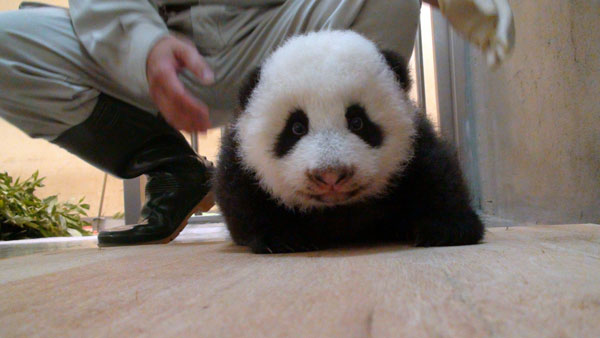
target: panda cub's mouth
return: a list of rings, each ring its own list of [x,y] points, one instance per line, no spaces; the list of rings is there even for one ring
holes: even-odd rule
[[[332,191],[320,193],[306,192],[300,191],[299,193],[302,197],[325,205],[332,206],[336,205],[343,204],[353,201],[365,188],[360,186],[351,190],[342,192],[338,191]]]
[[[342,204],[349,201],[353,199],[361,193],[364,189],[363,187],[359,187],[353,190],[345,192],[330,192],[319,194],[307,194],[308,198],[313,200],[324,204],[331,205]]]

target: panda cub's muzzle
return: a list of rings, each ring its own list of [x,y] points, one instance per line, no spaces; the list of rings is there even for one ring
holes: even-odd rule
[[[341,166],[337,166],[308,170],[305,173],[306,179],[305,190],[299,191],[299,194],[306,198],[328,205],[342,204],[355,197],[365,188],[358,183],[355,178],[356,168],[352,166]]]

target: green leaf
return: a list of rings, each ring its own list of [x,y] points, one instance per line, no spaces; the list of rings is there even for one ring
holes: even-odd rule
[[[89,224],[80,218],[87,215],[85,210],[89,210],[89,204],[83,204],[83,197],[76,203],[67,202],[60,203],[57,196],[50,196],[43,199],[38,198],[34,193],[36,189],[43,186],[44,177],[40,177],[37,171],[24,181],[19,178],[15,180],[5,172],[0,174],[0,240],[8,240],[52,236],[86,235],[90,234],[82,228]]]
[[[70,236],[76,237],[80,237],[82,236],[81,232],[80,232],[77,230],[72,228],[68,228],[67,231],[68,232]]]

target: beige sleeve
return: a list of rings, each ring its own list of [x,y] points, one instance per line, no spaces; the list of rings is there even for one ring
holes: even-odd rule
[[[69,0],[71,19],[76,34],[86,50],[90,55],[114,80],[128,88],[133,92],[142,96],[148,96],[149,91],[146,75],[146,61],[149,51],[158,40],[169,33],[167,27],[154,7],[146,0]]]

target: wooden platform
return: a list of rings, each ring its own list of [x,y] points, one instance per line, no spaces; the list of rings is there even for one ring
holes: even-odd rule
[[[484,336],[545,337],[600,337],[600,225],[562,225],[489,229],[485,245],[423,249],[401,246],[344,249],[304,254],[282,255],[254,255],[223,240],[179,242],[163,245],[103,249],[84,248],[0,259],[0,336],[139,336],[255,337],[274,336],[330,337],[480,337]]]

